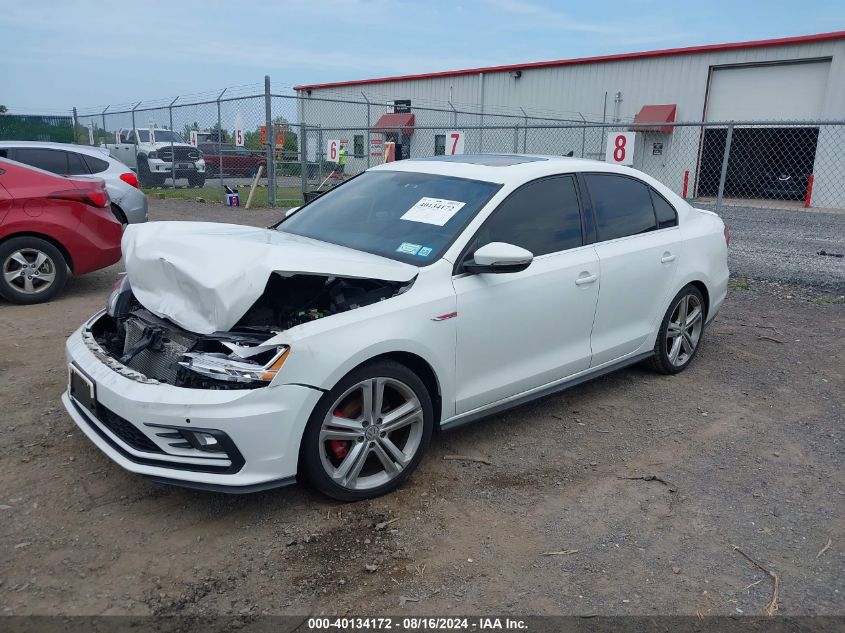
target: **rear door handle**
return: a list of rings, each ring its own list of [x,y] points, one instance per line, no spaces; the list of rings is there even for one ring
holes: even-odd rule
[[[661,260],[662,263],[668,263],[673,261],[676,259],[676,255],[672,254],[668,252],[665,252],[662,257]]]
[[[583,273],[575,280],[575,284],[579,286],[590,284],[594,282],[599,278],[596,274]]]

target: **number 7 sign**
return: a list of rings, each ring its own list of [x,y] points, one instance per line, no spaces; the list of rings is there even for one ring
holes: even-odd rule
[[[464,133],[461,131],[449,131],[446,136],[446,140],[445,155],[459,155],[464,153]]]

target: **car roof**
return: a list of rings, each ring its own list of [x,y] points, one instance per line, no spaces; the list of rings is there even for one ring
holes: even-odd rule
[[[473,154],[451,157],[438,157],[402,160],[386,163],[370,169],[376,171],[404,171],[437,174],[507,184],[522,182],[548,175],[577,172],[596,172],[627,173],[642,178],[648,178],[645,174],[632,169],[594,160],[556,156],[509,154]]]
[[[0,147],[19,147],[43,149],[52,149],[77,152],[112,162],[116,160],[103,148],[92,146],[54,142],[30,141],[12,141],[0,140]]]

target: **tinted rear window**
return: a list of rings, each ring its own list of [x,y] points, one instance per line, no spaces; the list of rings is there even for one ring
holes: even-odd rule
[[[593,205],[599,242],[638,234],[656,229],[655,215],[648,186],[644,183],[633,178],[611,174],[586,174],[585,178]]]
[[[650,189],[652,199],[659,228],[666,228],[676,226],[678,224],[676,211],[669,202],[653,189]]]
[[[14,151],[14,159],[19,162],[51,172],[55,174],[63,175],[67,175],[68,169],[67,153],[59,150],[36,148],[16,148]]]
[[[68,173],[72,175],[78,175],[89,174],[90,172],[86,164],[80,155],[73,152],[67,152],[68,168]]]
[[[100,173],[108,169],[109,163],[105,160],[100,159],[92,156],[86,155],[80,155],[83,159],[87,165],[91,173]]]

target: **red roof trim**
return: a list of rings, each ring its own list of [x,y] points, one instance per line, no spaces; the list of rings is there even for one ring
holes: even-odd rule
[[[606,62],[721,51],[726,51],[750,48],[767,47],[845,39],[845,30],[826,33],[771,39],[658,50],[559,60],[486,67],[369,79],[294,86],[294,90],[299,91],[326,88],[385,83],[396,81],[424,79],[465,75],[470,74],[496,72]]]

